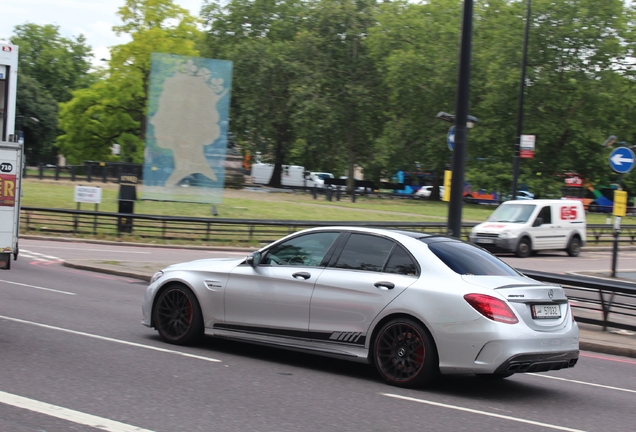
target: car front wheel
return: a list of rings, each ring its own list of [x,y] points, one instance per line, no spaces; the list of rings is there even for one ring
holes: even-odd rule
[[[161,338],[168,343],[179,345],[187,345],[195,343],[201,340],[203,336],[203,320],[199,304],[195,296],[190,289],[182,285],[170,285],[160,293],[153,312],[153,322]]]
[[[523,237],[519,242],[517,246],[516,255],[521,258],[525,258],[531,255],[532,251],[530,240],[527,237]]]
[[[431,382],[438,374],[438,358],[436,348],[429,333],[418,323],[410,319],[403,318],[393,320],[385,324],[378,333],[373,346],[373,361],[379,373],[388,384],[410,388],[422,386]]]

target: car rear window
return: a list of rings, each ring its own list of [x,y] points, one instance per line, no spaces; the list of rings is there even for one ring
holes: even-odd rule
[[[443,241],[429,242],[427,241],[429,249],[443,262],[452,270],[457,273],[462,275],[495,276],[518,276],[518,272],[488,252],[471,244],[458,241]]]

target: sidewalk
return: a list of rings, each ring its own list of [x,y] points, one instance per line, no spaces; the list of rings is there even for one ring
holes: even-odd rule
[[[605,331],[599,326],[579,323],[580,333],[580,350],[636,358],[636,333],[623,330],[613,330]],[[72,268],[109,274],[149,281],[153,274],[173,263],[138,262],[132,261],[123,262],[96,260],[66,260],[63,265]]]

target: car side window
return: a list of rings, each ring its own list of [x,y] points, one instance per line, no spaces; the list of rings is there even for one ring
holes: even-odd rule
[[[418,276],[418,268],[412,257],[401,246],[397,246],[391,255],[386,265],[384,272],[412,276]]]
[[[392,241],[382,237],[355,233],[350,235],[335,265],[336,268],[381,272],[394,245]]]
[[[292,238],[273,247],[266,253],[260,264],[267,265],[309,266],[319,266],[331,246],[339,235],[339,232],[317,232]]]
[[[542,218],[543,224],[551,224],[551,206],[544,206],[541,210],[537,217]]]

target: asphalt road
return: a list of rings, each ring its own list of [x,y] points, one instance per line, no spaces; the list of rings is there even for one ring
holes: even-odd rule
[[[384,385],[370,366],[209,338],[200,347],[177,347],[163,344],[153,330],[142,327],[140,305],[146,284],[136,280],[62,267],[60,259],[99,258],[106,260],[134,259],[141,261],[175,262],[210,256],[228,256],[227,252],[197,251],[21,240],[22,256],[12,264],[12,270],[0,273],[0,431],[136,430],[177,431],[381,431],[415,430],[436,431],[538,431],[543,430],[632,431],[636,420],[636,360],[584,352],[574,369],[541,374],[520,374],[500,382],[487,382],[472,376],[446,377],[427,390],[405,390]],[[523,260],[523,269],[536,264],[541,271],[555,261],[560,268],[605,268],[605,256],[572,258],[553,255]]]

